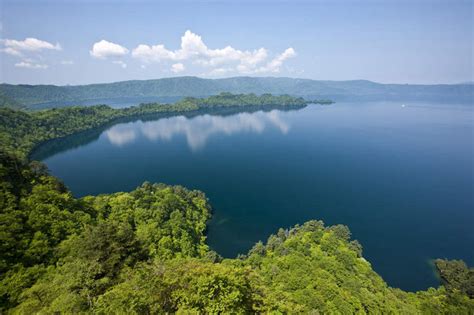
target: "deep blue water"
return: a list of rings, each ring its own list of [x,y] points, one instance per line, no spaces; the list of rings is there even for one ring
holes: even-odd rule
[[[373,102],[369,103],[339,103],[329,106],[310,106],[300,110],[206,115],[170,117],[144,122],[121,123],[107,129],[79,135],[57,142],[54,148],[43,150],[42,156],[54,175],[62,179],[76,196],[131,190],[145,181],[179,184],[204,191],[210,199],[214,213],[208,232],[208,243],[223,256],[232,257],[245,252],[258,240],[264,240],[280,227],[288,227],[312,219],[321,219],[327,224],[346,224],[364,247],[364,256],[391,286],[409,290],[416,290],[439,285],[429,261],[435,258],[462,258],[470,265],[474,265],[474,140],[474,109],[473,105],[416,103]]]

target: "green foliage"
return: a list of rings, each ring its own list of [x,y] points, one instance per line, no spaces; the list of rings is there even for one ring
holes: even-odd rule
[[[240,268],[227,264],[216,264],[195,259],[175,259],[167,261],[156,261],[137,266],[133,269],[124,270],[122,277],[124,281],[110,290],[98,299],[95,306],[98,313],[110,313],[117,312],[141,314],[146,313],[222,313],[231,313],[242,314],[252,312],[255,302],[252,298],[257,297],[252,290],[250,276],[251,270],[247,268]]]
[[[146,183],[132,192],[77,199],[56,179],[48,175],[45,168],[37,162],[28,163],[8,154],[0,153],[0,273],[0,307],[5,310],[23,300],[31,302],[30,296],[39,297],[43,306],[46,300],[53,304],[72,299],[89,306],[93,299],[115,283],[122,268],[151,258],[166,259],[177,257],[209,257],[210,252],[205,242],[206,223],[210,216],[210,207],[204,194],[198,191],[191,191],[179,186],[154,185]],[[49,286],[51,282],[64,287]]]
[[[0,151],[0,272],[2,276],[0,280],[0,303],[7,305],[14,302],[22,288],[30,286],[41,273],[43,265],[48,265],[55,262],[55,249],[58,244],[72,234],[79,232],[84,224],[89,223],[92,219],[90,209],[83,206],[81,202],[72,197],[71,193],[55,178],[47,175],[45,168],[37,162],[28,163],[13,156]]]
[[[6,108],[0,108],[0,142],[2,149],[23,158],[27,156],[36,145],[48,140],[58,138],[78,132],[100,126],[116,118],[120,117],[119,112],[107,106],[103,105],[102,106],[86,107],[73,107],[62,109],[54,109],[31,113],[20,111],[16,111]]]
[[[464,261],[458,260],[452,260],[450,261],[441,259],[437,259],[435,262],[436,267],[441,278],[447,290],[453,292],[457,291],[466,294],[471,298],[474,298],[474,268],[468,268]]]
[[[350,232],[346,226],[340,225],[325,228],[321,221],[309,221],[301,226],[297,226],[289,230],[281,230],[275,235],[270,236],[266,245],[258,242],[242,262],[243,266],[251,267],[256,276],[257,281],[252,282],[255,292],[260,292],[260,303],[258,310],[265,313],[334,313],[341,314],[390,313],[403,314],[438,313],[467,314],[474,309],[474,301],[463,294],[458,294],[454,297],[448,297],[444,289],[432,289],[414,294],[388,287],[381,277],[373,271],[370,264],[361,255],[361,248],[359,243],[350,242]]]
[[[46,174],[44,167],[39,167],[37,162],[28,164],[9,155],[0,152],[0,203],[1,207],[0,218],[1,231],[0,236],[1,243],[0,252],[0,271],[3,272],[9,269],[20,261],[26,266],[47,262],[53,256],[52,249],[69,235],[80,230],[83,224],[90,222],[91,218],[90,210],[82,205],[80,201],[76,200],[66,188],[57,179]]]
[[[203,256],[209,251],[205,241],[206,222],[210,219],[211,210],[204,193],[197,191],[190,191],[180,186],[169,186],[157,184],[146,183],[129,193],[117,193],[109,195],[102,195],[95,197],[87,197],[83,200],[97,212],[99,222],[115,222],[128,225],[133,228],[138,239],[150,257],[159,257],[165,259],[176,257],[192,257]]]
[[[284,107],[295,106],[305,106],[308,102],[300,97],[297,98],[287,95],[274,96],[270,94],[263,94],[259,96],[252,94],[242,94],[220,93],[219,95],[215,95],[207,98],[193,98],[189,97],[184,99],[182,102],[189,102],[197,105],[201,108],[235,106],[259,106],[276,105]]]

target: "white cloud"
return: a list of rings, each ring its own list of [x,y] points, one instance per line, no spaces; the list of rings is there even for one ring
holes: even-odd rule
[[[267,64],[265,66],[258,68],[255,72],[259,73],[264,72],[279,72],[282,65],[284,61],[297,55],[293,48],[288,48],[281,54],[276,57]]]
[[[118,64],[119,65],[123,68],[125,68],[123,69],[127,68],[127,64],[124,62],[120,60],[115,60],[117,61],[111,61],[115,64]]]
[[[59,63],[62,65],[73,65],[74,63],[74,61],[70,60],[63,60]]]
[[[179,50],[168,50],[163,44],[153,45],[140,44],[136,48],[132,50],[132,57],[139,59],[144,63],[161,62],[189,61],[196,65],[208,68],[211,68],[209,74],[214,75],[222,75],[223,73],[236,72],[246,74],[268,72],[279,72],[282,65],[287,59],[296,55],[294,48],[289,48],[279,55],[270,61],[267,61],[268,55],[268,51],[264,48],[260,48],[252,51],[246,50],[242,51],[229,46],[219,49],[211,49],[207,47],[200,36],[187,30],[181,38],[181,45]]]
[[[158,62],[162,60],[178,60],[173,52],[169,51],[162,45],[149,46],[142,44],[133,49],[132,53],[132,57],[140,59],[145,62],[154,62],[152,61]]]
[[[96,58],[101,59],[105,59],[111,57],[120,57],[128,54],[129,50],[126,48],[118,44],[113,43],[105,40],[100,41],[93,44],[92,50],[90,50],[90,55]]]
[[[171,70],[174,73],[179,73],[185,70],[185,66],[181,63],[177,63],[172,65]]]
[[[47,69],[48,67],[48,65],[44,64],[40,64],[29,61],[21,61],[23,62],[16,63],[15,66],[16,67],[32,69]]]
[[[10,55],[20,57],[22,56],[22,53],[21,52],[14,49],[10,47],[5,47],[7,48],[2,48],[1,51]]]
[[[4,47],[0,50],[8,54],[16,56],[21,56],[25,53],[38,52],[45,50],[62,50],[62,49],[59,43],[53,44],[46,41],[41,40],[34,38],[27,38],[21,41],[12,39],[4,39],[0,41]]]

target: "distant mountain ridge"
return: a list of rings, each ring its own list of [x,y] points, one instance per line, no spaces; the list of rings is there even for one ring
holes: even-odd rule
[[[283,94],[315,98],[330,98],[337,101],[348,100],[374,100],[415,99],[473,101],[474,86],[470,84],[445,84],[431,85],[397,84],[384,84],[363,80],[341,81],[325,81],[305,79],[278,77],[235,77],[219,79],[208,79],[186,76],[188,77],[174,77],[150,80],[137,80],[98,84],[70,86],[42,85],[22,85],[0,84],[0,97],[13,103],[12,107],[27,106],[34,108],[37,104],[53,102],[130,97],[159,97],[182,96],[205,96],[217,94],[223,92],[264,94],[262,93]],[[5,106],[5,102],[0,102],[0,106]]]

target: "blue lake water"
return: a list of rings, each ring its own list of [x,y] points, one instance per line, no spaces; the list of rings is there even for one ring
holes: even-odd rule
[[[314,105],[291,111],[263,111],[171,117],[123,123],[71,137],[48,144],[37,157],[43,159],[54,175],[62,179],[76,196],[131,190],[145,181],[179,184],[206,192],[213,207],[213,217],[208,230],[208,243],[221,255],[231,257],[244,253],[258,240],[265,240],[280,227],[288,227],[312,219],[321,219],[327,224],[346,224],[364,247],[364,256],[391,286],[409,290],[416,290],[439,285],[429,261],[435,258],[463,259],[470,265],[474,264],[474,109],[473,105],[416,103],[386,102],[339,103],[329,106]]]

